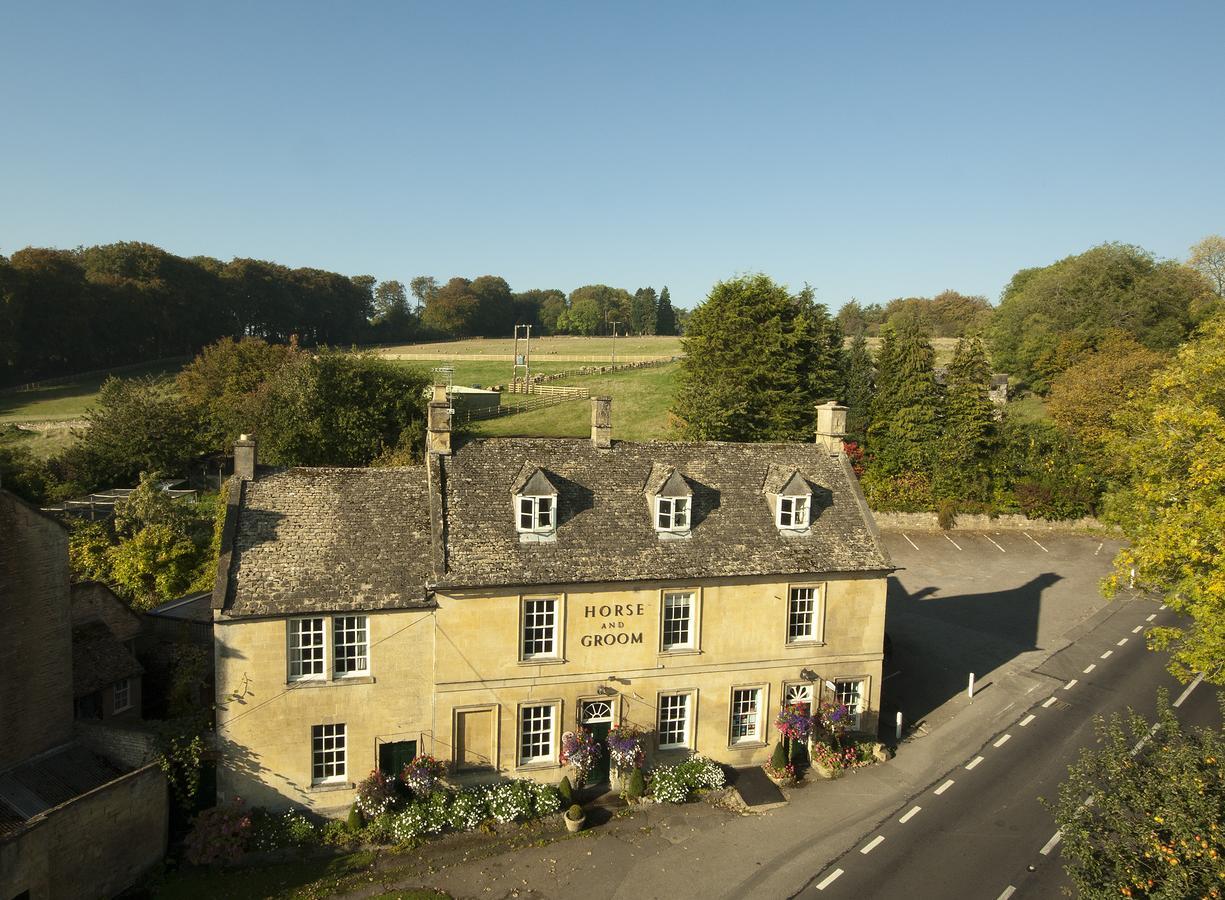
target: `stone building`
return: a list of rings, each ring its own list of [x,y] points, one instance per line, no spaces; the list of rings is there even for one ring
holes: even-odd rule
[[[131,720],[141,718],[143,666],[137,660],[137,642],[143,631],[142,619],[103,583],[88,581],[71,585],[71,608],[75,718],[108,721],[118,718]]]
[[[475,439],[452,448],[445,402],[432,403],[426,465],[399,469],[292,469],[233,489],[214,596],[221,794],[273,806],[290,803],[338,813],[353,801],[353,785],[375,767],[394,772],[416,753],[427,752],[452,763],[458,781],[517,776],[558,781],[560,736],[580,723],[602,736],[615,723],[633,723],[650,733],[650,763],[678,761],[694,750],[735,767],[766,762],[772,747],[774,714],[784,701],[838,698],[851,705],[859,731],[874,733],[879,706],[886,582],[891,565],[840,444],[846,410],[831,403],[819,408],[817,441],[810,444],[640,443],[611,440],[609,401],[596,398],[591,439]]]

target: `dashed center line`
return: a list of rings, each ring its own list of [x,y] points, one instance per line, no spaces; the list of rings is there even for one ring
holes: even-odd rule
[[[1009,884],[996,900],[1008,900],[1015,892],[1016,888]]]
[[[861,854],[866,855],[878,846],[885,839],[883,835],[878,835],[860,850]]]
[[[1103,660],[1109,658],[1113,654],[1113,650],[1107,650],[1099,657]]]
[[[1200,672],[1173,704],[1174,709],[1180,707],[1195,688],[1200,684],[1204,677],[1204,673]]]
[[[1042,708],[1048,708],[1056,702],[1056,696],[1051,696],[1042,704]]]
[[[962,549],[959,544],[956,543],[948,534],[944,534],[944,537],[955,547],[960,551]]]
[[[1011,738],[1011,734],[1006,733],[992,745],[997,748],[1001,747],[1004,744]]]
[[[913,807],[899,819],[899,823],[906,823],[918,813],[921,811],[921,807],[917,805]]]
[[[1028,538],[1041,549],[1045,552],[1049,552],[1049,550],[1039,542],[1026,532],[1021,532]]]
[[[1029,714],[1019,723],[1020,727],[1024,727],[1031,723],[1036,717],[1035,715]]]
[[[1156,619],[1156,614],[1154,613],[1155,614],[1150,614],[1146,619],[1147,622],[1151,622]]]
[[[816,889],[822,892],[839,877],[843,874],[843,870],[839,868],[835,870],[823,880],[817,884]]]
[[[983,535],[986,539],[1002,552],[1006,552],[1006,550],[989,536],[987,535]]]
[[[1132,629],[1132,633],[1135,634],[1140,633],[1143,629],[1143,625],[1138,625]]]
[[[920,548],[904,533],[902,533],[903,538],[917,551]],[[841,870],[838,871],[841,872]]]
[[[1094,554],[1096,556],[1099,554],[1102,549],[1104,545],[1104,542],[1101,542],[1097,547]]]
[[[1049,855],[1052,850],[1056,847],[1061,840],[1061,831],[1056,831],[1055,833],[1040,850],[1040,855]]]
[[[1116,642],[1116,646],[1124,646],[1128,641],[1130,639],[1125,637]]]
[[[1072,679],[1064,686],[1063,690],[1069,690],[1078,683],[1078,679]]]
[[[952,779],[948,779],[947,781],[934,791],[934,795],[940,795],[946,791],[950,787],[954,785],[955,781]]]
[[[1164,610],[1168,608],[1166,604],[1162,603],[1159,607],[1160,610]]]
[[[973,770],[977,766],[984,761],[984,757],[978,756],[970,762],[966,764],[964,768],[967,770]]]

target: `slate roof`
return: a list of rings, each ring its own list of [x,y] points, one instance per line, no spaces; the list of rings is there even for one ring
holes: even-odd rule
[[[111,781],[127,772],[76,743],[67,746],[31,759],[20,765],[0,774],[0,836],[16,831],[30,818]]]
[[[614,442],[611,450],[598,450],[586,439],[503,438],[465,442],[452,456],[431,459],[431,466],[441,466],[446,540],[445,564],[435,575],[440,587],[473,587],[702,578],[716,576],[788,575],[887,570],[892,568],[847,460],[815,444],[653,443]],[[559,489],[557,539],[549,543],[520,543],[511,514],[511,487],[526,465],[545,470]],[[807,535],[780,535],[764,489],[771,470],[796,471],[813,486],[812,523]],[[693,491],[692,529],[689,538],[660,539],[649,511],[649,490],[663,487],[661,475],[674,470]]]
[[[244,485],[230,544],[221,564],[227,569],[223,584],[224,598],[214,597],[214,608],[222,601],[229,617],[250,617],[302,612],[352,611],[405,608],[426,605],[426,585],[431,573],[430,552],[431,523],[426,470],[422,467],[361,469],[335,468],[294,468]],[[502,509],[509,519],[509,502]]]
[[[73,681],[73,698],[86,696],[126,678],[143,674],[143,668],[105,623],[97,618],[72,627]]]

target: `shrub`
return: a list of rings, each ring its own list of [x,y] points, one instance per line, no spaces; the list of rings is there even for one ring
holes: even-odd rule
[[[943,530],[949,530],[954,527],[956,522],[957,510],[957,505],[954,501],[948,500],[944,500],[940,502],[937,513],[937,520],[939,527]]]
[[[579,821],[585,818],[585,814],[582,808],[579,804],[572,804],[567,811],[566,817],[572,821]]]
[[[450,826],[457,831],[470,831],[476,829],[489,815],[489,809],[487,800],[488,792],[484,787],[464,788],[456,794],[451,804],[448,819]]]
[[[780,740],[775,746],[771,757],[770,764],[771,768],[775,770],[781,770],[785,768],[788,762],[785,742]]]
[[[703,789],[718,789],[724,786],[726,778],[722,767],[712,760],[699,754],[695,754],[687,760],[677,766],[689,787],[694,790]]]
[[[645,780],[642,771],[636,768],[633,771],[628,781],[625,793],[628,798],[633,801],[639,801],[645,792]]]
[[[651,793],[657,801],[669,803],[683,803],[689,798],[690,789],[683,772],[676,766],[666,766],[658,768],[651,773],[650,785]]]
[[[558,786],[558,790],[563,803],[569,806],[573,801],[573,786],[568,776],[563,776]]]
[[[418,798],[427,798],[433,793],[439,781],[446,774],[447,764],[431,756],[423,754],[416,757],[404,767],[401,778],[406,787]]]
[[[362,839],[369,843],[388,843],[392,838],[393,814],[389,812],[384,812],[366,824],[361,833]]]
[[[192,829],[185,841],[187,861],[195,865],[226,865],[238,863],[244,854],[252,827],[252,817],[238,800],[201,811],[193,821]]]
[[[363,822],[363,815],[356,803],[350,810],[345,824],[350,833],[355,834],[361,830]]]
[[[426,803],[419,801],[415,801],[408,804],[398,813],[391,816],[389,838],[398,844],[410,843],[427,834],[429,817]]]
[[[562,797],[558,789],[552,785],[542,784],[535,784],[534,810],[537,817],[544,817],[558,812],[562,807]]]
[[[396,787],[396,780],[376,769],[358,784],[355,808],[368,820],[392,809],[397,800]]]
[[[494,787],[489,804],[490,812],[493,818],[500,823],[505,823],[530,818],[534,811],[534,798],[532,788],[523,781],[502,782]]]
[[[348,821],[332,820],[325,823],[320,830],[319,838],[322,844],[329,846],[343,846],[348,844],[354,839],[355,835],[360,829],[360,824],[356,827],[351,826]],[[353,811],[350,811],[350,818],[353,818]]]
[[[426,816],[425,831],[430,834],[441,833],[449,823],[449,818],[451,799],[451,794],[444,790],[434,792],[425,804],[425,812]]]

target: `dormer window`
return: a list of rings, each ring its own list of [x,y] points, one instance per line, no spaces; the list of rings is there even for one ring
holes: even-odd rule
[[[672,532],[689,530],[689,508],[690,500],[686,497],[657,497],[656,508],[656,530]]]
[[[656,532],[661,535],[688,537],[692,524],[692,489],[687,481],[673,468],[663,466],[656,464],[647,485],[647,494],[653,505],[654,525]]]
[[[520,496],[517,530],[522,533],[550,533],[555,530],[555,496]]]
[[[805,533],[810,525],[813,494],[813,486],[796,470],[779,470],[775,469],[768,477],[766,488],[767,495],[771,498],[777,527],[784,533]]]
[[[777,522],[778,528],[797,529],[807,528],[809,524],[809,506],[810,496],[781,496],[779,500]]]

